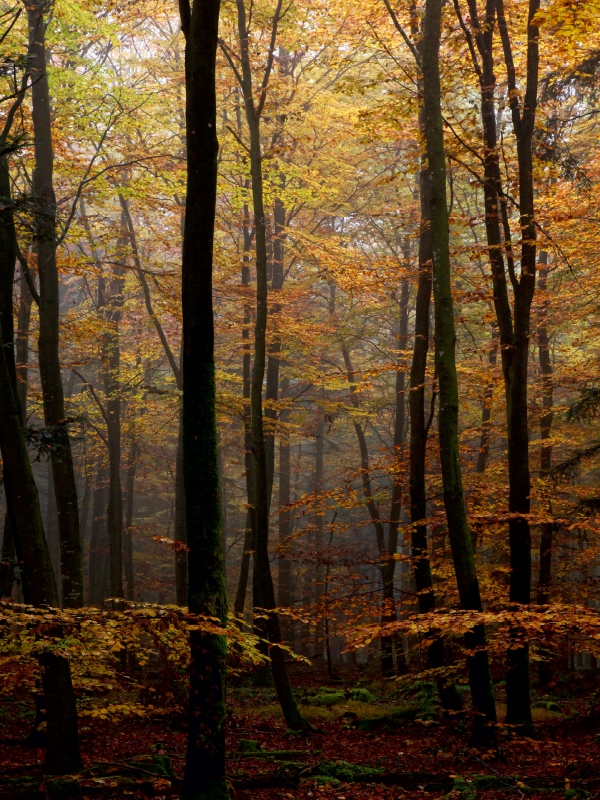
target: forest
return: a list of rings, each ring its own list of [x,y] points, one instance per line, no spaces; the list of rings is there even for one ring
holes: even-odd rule
[[[600,0],[211,0],[0,0],[0,800],[69,798],[429,800],[600,799],[600,335],[600,106]]]

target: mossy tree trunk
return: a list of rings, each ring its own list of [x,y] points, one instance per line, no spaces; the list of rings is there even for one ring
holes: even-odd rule
[[[445,509],[461,608],[481,611],[482,607],[470,532],[467,519],[462,480],[459,445],[458,413],[459,409],[458,386],[455,358],[456,338],[451,280],[445,158],[439,62],[442,8],[442,0],[427,0],[423,37],[422,56],[425,133],[431,195],[431,220],[433,287],[435,306],[435,330],[436,364],[439,383],[439,442]],[[484,626],[478,624],[465,637],[471,694],[475,713],[474,741],[488,747],[495,742],[496,715]]]

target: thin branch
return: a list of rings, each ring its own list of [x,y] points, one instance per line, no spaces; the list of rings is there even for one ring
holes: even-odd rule
[[[21,267],[22,272],[33,300],[39,308],[40,302],[40,297],[35,285],[35,283],[27,261],[20,248],[18,242],[16,242],[16,250],[17,258]]]
[[[242,76],[233,61],[232,54],[239,58],[236,54],[230,52],[230,49],[223,39],[219,38],[218,42],[220,47],[228,62],[240,86],[243,88],[244,85]]]
[[[127,225],[132,252],[137,271],[138,278],[143,290],[145,303],[147,311],[156,328],[158,335],[175,378],[178,389],[182,390],[182,377],[180,368],[177,364],[161,324],[153,310],[150,291],[147,281],[142,269],[133,222],[127,201],[121,193],[119,193],[119,199]]]
[[[108,428],[109,423],[104,407],[101,402],[97,395],[95,390],[92,384],[88,381],[76,369],[72,368],[72,372],[88,387],[92,396],[98,407]]]
[[[389,13],[394,25],[411,51],[415,59],[417,65],[421,70],[422,66],[419,54],[415,46],[402,27],[395,13],[390,4],[389,0],[383,0],[384,3]]]
[[[101,137],[94,153],[90,161],[82,179],[79,184],[74,197],[69,215],[62,232],[56,242],[56,248],[64,241],[76,212],[78,202],[84,187],[89,182],[88,177],[96,160],[99,155],[107,135],[118,119],[122,116],[122,111],[115,115],[106,128]]]
[[[278,27],[283,0],[278,0],[277,6],[275,12],[272,25],[271,38],[269,47],[267,64],[260,91],[259,100],[256,110],[256,118],[260,117],[265,104],[268,85],[274,61],[274,53]]]

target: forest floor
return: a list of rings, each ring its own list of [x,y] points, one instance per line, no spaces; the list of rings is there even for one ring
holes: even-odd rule
[[[383,682],[352,673],[335,682],[313,672],[296,675],[294,682],[303,712],[316,731],[302,736],[286,731],[272,688],[230,687],[228,694],[227,738],[228,770],[234,797],[270,800],[277,798],[301,798],[351,800],[382,798],[481,800],[491,797],[600,798],[600,716],[595,715],[595,676],[576,676],[564,683],[573,691],[534,696],[535,738],[521,738],[501,724],[498,752],[491,755],[471,749],[468,742],[469,718],[446,718],[440,713],[432,684]],[[185,758],[186,737],[182,714],[152,716],[141,718],[81,718],[80,741],[85,767],[79,797],[134,798],[152,796],[163,799],[177,794]],[[43,782],[44,751],[22,745],[33,723],[34,711],[31,697],[0,698],[0,800],[70,796]],[[163,763],[162,755],[170,757],[175,775],[144,776],[144,785],[120,782],[116,777],[143,755],[147,759],[137,764]],[[501,684],[497,689],[500,720],[505,712]]]

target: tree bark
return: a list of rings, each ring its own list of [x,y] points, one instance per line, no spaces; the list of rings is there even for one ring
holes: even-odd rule
[[[319,418],[317,424],[315,440],[315,467],[314,478],[315,512],[314,523],[315,527],[314,540],[315,566],[314,573],[314,597],[317,616],[315,628],[314,659],[322,658],[324,650],[324,613],[322,608],[325,571],[322,561],[323,555],[323,517],[322,504],[320,497],[323,491],[324,471],[324,423],[320,409],[318,409]]]
[[[254,545],[255,517],[254,469],[253,464],[250,396],[251,392],[251,351],[250,340],[251,308],[249,296],[245,293],[242,331],[243,349],[242,377],[243,385],[244,464],[247,499],[248,504],[239,579],[234,606],[234,612],[241,617],[244,612],[251,558]],[[250,225],[248,204],[244,204],[243,217],[243,249],[241,279],[242,286],[247,289],[250,285],[250,250],[254,233]]]
[[[137,441],[132,440],[129,451],[126,473],[125,492],[125,512],[123,536],[124,546],[125,588],[125,599],[133,601],[135,598],[133,551],[133,519],[134,497],[135,480],[139,450]],[[177,518],[176,516],[175,532],[177,535]],[[177,490],[177,474],[176,476],[176,492]]]
[[[435,304],[435,330],[436,362],[439,384],[439,440],[445,509],[461,608],[481,611],[482,607],[463,492],[459,447],[458,414],[458,386],[455,358],[456,339],[451,282],[445,159],[439,62],[439,51],[441,31],[442,0],[427,0],[423,38],[422,60],[425,132],[430,184],[433,285]],[[473,738],[480,745],[489,746],[495,743],[496,712],[487,651],[484,625],[477,625],[465,637],[472,702],[476,712]]]
[[[474,67],[480,79],[484,150],[484,186],[486,231],[493,284],[493,295],[499,333],[507,412],[509,492],[509,534],[511,569],[510,600],[514,608],[529,604],[531,589],[531,537],[528,519],[531,488],[529,460],[527,386],[531,307],[535,288],[536,264],[536,231],[534,217],[533,160],[533,136],[536,112],[539,62],[538,45],[539,30],[532,22],[539,8],[539,0],[530,0],[528,13],[525,91],[522,101],[518,90],[510,37],[502,0],[486,0],[484,25],[479,22],[476,0],[469,0],[471,23],[481,62],[480,67],[473,44],[473,37],[462,20],[457,0],[455,6],[469,45]],[[496,16],[506,65],[509,102],[517,147],[521,249],[521,275],[516,276],[506,198],[502,189],[497,140],[495,105],[495,83],[493,52],[494,21]],[[507,723],[519,726],[526,734],[533,731],[529,691],[529,646],[525,644],[508,650],[507,699]],[[504,258],[515,298],[511,309]]]
[[[123,575],[123,498],[121,480],[121,396],[120,373],[120,343],[119,326],[123,304],[124,268],[120,263],[123,258],[123,249],[126,239],[126,221],[122,214],[121,225],[121,234],[117,242],[116,263],[113,267],[110,280],[101,279],[99,294],[99,306],[103,311],[106,329],[102,337],[101,372],[106,397],[105,410],[109,459],[109,482],[107,518],[109,545],[109,557],[110,593],[111,597],[124,598]]]
[[[214,226],[217,194],[216,75],[216,56],[220,2],[216,0],[179,0],[182,29],[186,38],[185,61],[187,166],[186,219],[182,255],[183,377],[183,464],[188,555],[188,606],[191,614],[213,616],[224,629],[227,619],[227,601],[222,548],[221,494],[219,485],[213,304],[212,289]],[[207,633],[199,629],[190,633],[191,655],[187,753],[182,797],[186,800],[229,798],[225,772],[225,705],[226,639],[224,633]]]
[[[106,520],[106,513],[108,497],[107,480],[107,471],[106,466],[99,464],[94,487],[92,510],[92,523],[89,550],[88,583],[88,602],[92,605],[101,605],[108,595],[109,587],[109,550]]]
[[[260,141],[260,117],[266,91],[265,84],[257,107],[254,101],[248,32],[244,0],[237,0],[238,24],[242,73],[242,89],[250,140],[250,156],[256,251],[256,266],[257,278],[254,357],[251,386],[252,449],[254,472],[255,511],[254,572],[253,582],[254,607],[266,611],[265,633],[268,640],[274,684],[286,723],[293,730],[305,729],[307,725],[301,714],[292,691],[283,651],[280,647],[281,635],[279,617],[272,611],[276,606],[268,549],[269,539],[269,485],[265,439],[262,391],[266,362],[266,338],[268,303],[267,257],[261,148]],[[275,39],[278,20],[282,4],[279,0],[273,21],[273,38]]]
[[[389,558],[382,564],[383,596],[382,623],[392,622],[397,619],[396,603],[394,589],[394,580],[396,565],[395,555],[398,547],[398,533],[402,502],[402,486],[398,474],[403,457],[405,414],[405,376],[403,365],[399,364],[396,373],[393,453],[392,488],[387,548]],[[408,280],[403,278],[401,284],[397,346],[399,359],[401,352],[406,351],[408,336],[408,308],[410,288]],[[391,677],[394,673],[394,638],[384,636],[381,641],[382,655],[382,677]],[[407,670],[403,651],[396,649],[396,659],[399,673],[404,674]]]
[[[0,257],[0,312],[2,316],[0,327],[0,452],[2,456],[5,492],[9,519],[20,569],[25,602],[37,606],[58,606],[58,592],[43,527],[39,498],[26,446],[18,395],[12,338],[4,343],[4,331],[12,327],[12,287],[14,275],[14,259],[7,260],[4,253]],[[42,671],[42,679],[47,708],[48,739],[46,755],[46,771],[59,774],[79,771],[82,765],[79,753],[75,700],[71,683],[69,661],[47,649],[38,656]],[[14,235],[14,227],[4,218],[1,232],[9,236]],[[10,311],[6,306],[9,286],[11,301]]]
[[[49,87],[46,68],[45,25],[44,13],[46,9],[45,0],[35,0],[27,6],[30,41],[32,88],[32,116],[34,139],[35,167],[33,172],[34,220],[34,239],[38,256],[38,271],[40,283],[39,326],[38,346],[45,424],[53,432],[52,465],[58,513],[61,551],[61,573],[63,585],[63,602],[66,607],[79,607],[83,605],[83,571],[76,484],[65,407],[59,353],[59,279],[56,261],[56,202],[53,184],[53,152]]]
[[[489,379],[484,390],[480,439],[479,450],[476,468],[476,473],[483,474],[486,470],[489,456],[490,434],[492,411],[492,404],[494,383],[492,374]],[[488,362],[491,372],[495,369],[497,361],[497,332],[495,328],[492,329],[492,341],[488,353]]]
[[[293,601],[292,592],[292,585],[291,562],[288,555],[290,544],[289,538],[292,532],[292,516],[288,507],[291,501],[291,453],[289,433],[285,428],[288,418],[288,412],[284,409],[279,417],[282,427],[279,440],[279,490],[278,503],[279,507],[278,530],[279,553],[278,560],[278,606],[283,608],[290,607]],[[282,630],[285,639],[289,641],[291,633],[291,626],[283,619]],[[289,382],[287,378],[282,381],[281,394],[285,397]]]

